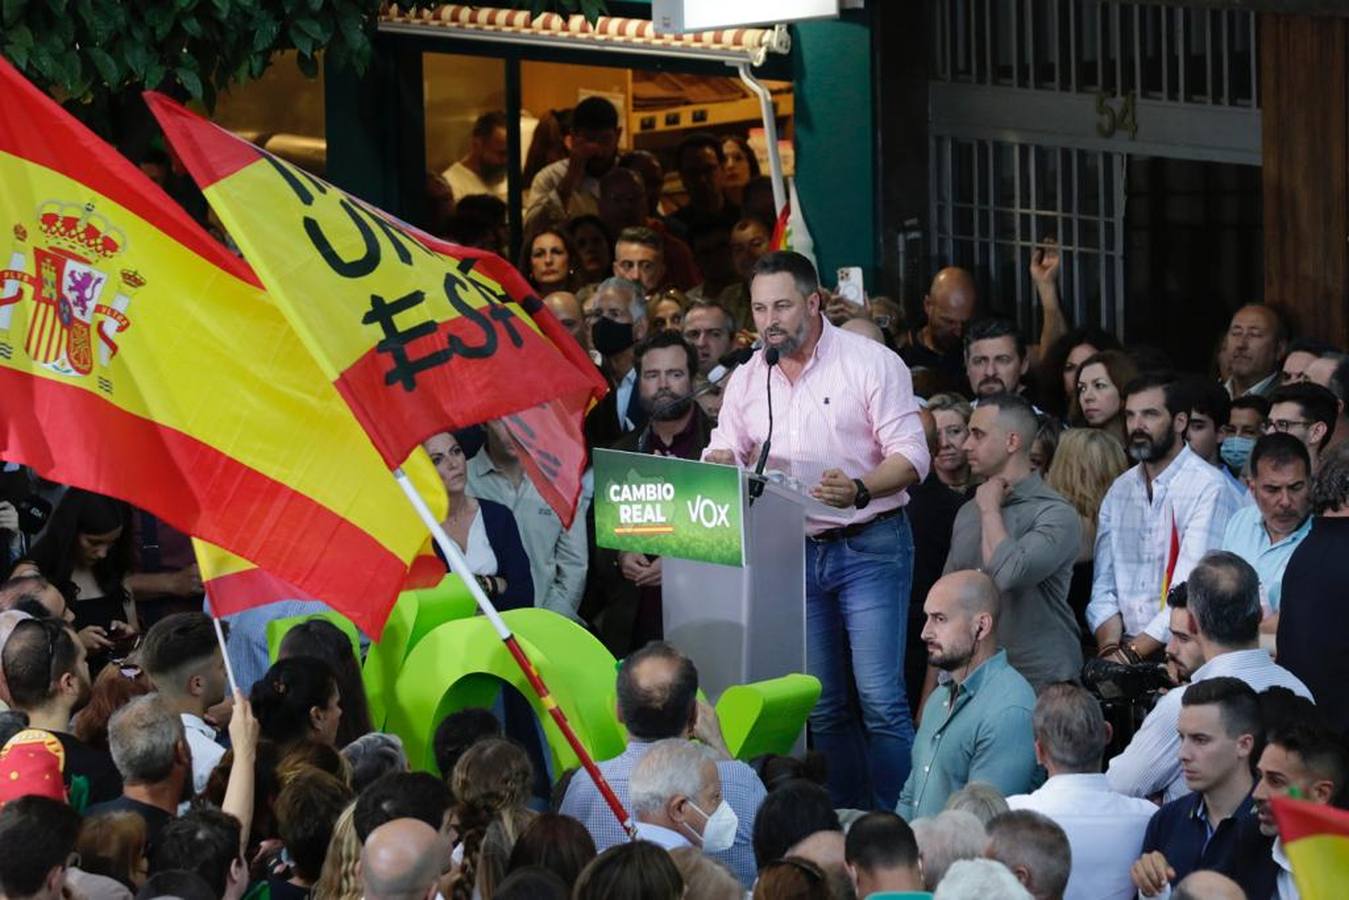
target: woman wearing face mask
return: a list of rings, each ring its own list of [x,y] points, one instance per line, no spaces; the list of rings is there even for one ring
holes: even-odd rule
[[[1139,373],[1131,357],[1121,351],[1107,350],[1087,358],[1078,369],[1076,395],[1071,421],[1076,425],[1105,430],[1117,439],[1123,446],[1126,442],[1124,415],[1123,389]]]

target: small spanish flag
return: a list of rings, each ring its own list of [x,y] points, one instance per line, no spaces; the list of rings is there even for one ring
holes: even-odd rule
[[[1174,511],[1172,511],[1167,557],[1161,584],[1160,599],[1160,609],[1165,611],[1168,596],[1180,551],[1180,536],[1177,528]]]
[[[1345,885],[1349,883],[1349,812],[1321,804],[1283,797],[1274,797],[1271,802],[1285,852],[1292,866],[1294,878],[1302,900],[1331,900],[1344,896]]]

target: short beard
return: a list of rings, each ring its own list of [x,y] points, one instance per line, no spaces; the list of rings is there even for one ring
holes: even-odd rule
[[[648,414],[653,421],[676,421],[688,413],[694,400],[688,397],[679,397],[670,392],[662,391],[645,403]]]
[[[934,660],[929,653],[928,660],[929,664],[938,669],[949,672],[959,669],[967,665],[974,654],[975,650],[974,643],[972,643],[958,654],[947,650],[940,660]]]
[[[1146,444],[1140,445],[1137,438],[1131,435],[1128,448],[1128,455],[1136,462],[1142,463],[1155,461],[1164,457],[1174,448],[1177,437],[1174,430],[1169,429],[1161,440],[1153,440],[1149,436]]]
[[[790,356],[797,352],[805,342],[808,331],[808,323],[803,321],[795,334],[786,336],[778,344],[768,344],[778,350],[779,356]]]

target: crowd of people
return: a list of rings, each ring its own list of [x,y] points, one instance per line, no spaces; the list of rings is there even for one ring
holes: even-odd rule
[[[1036,334],[991,314],[969,271],[942,268],[912,317],[886,298],[831,294],[805,257],[772,249],[773,197],[743,139],[694,134],[673,155],[687,204],[669,208],[661,159],[647,152],[621,153],[614,107],[597,97],[541,124],[528,164],[522,273],[612,386],[585,421],[588,445],[779,471],[825,506],[806,523],[807,666],[821,683],[805,757],[732,758],[688,652],[664,642],[660,557],[597,547],[588,507],[566,528],[529,478],[502,422],[435,435],[424,444],[451,500],[444,528],[499,608],[543,607],[592,631],[621,661],[613,686],[627,748],[598,767],[636,822],[632,840],[587,772],[555,771],[529,704],[509,690],[493,707],[456,710],[437,725],[432,759],[416,760],[372,717],[360,675],[364,645],[321,617],[290,629],[273,657],[265,629],[271,619],[325,609],[314,601],[285,601],[229,617],[226,649],[242,693],[234,696],[187,537],[142,511],[7,464],[0,476],[0,528],[8,570],[0,600],[0,892],[4,897],[377,898],[960,898],[1297,897],[1270,803],[1277,796],[1347,806],[1349,703],[1336,689],[1349,673],[1349,621],[1343,614],[1349,515],[1349,354],[1295,333],[1277,310],[1255,303],[1237,309],[1223,335],[1197,335],[1185,360],[1068,323],[1059,304],[1057,246],[1047,240],[1030,261],[1041,326]],[[504,253],[505,119],[489,113],[475,125],[469,151],[433,187],[442,234]]]

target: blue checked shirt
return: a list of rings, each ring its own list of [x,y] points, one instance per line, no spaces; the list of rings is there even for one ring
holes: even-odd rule
[[[1171,584],[1181,583],[1207,551],[1221,547],[1224,529],[1239,507],[1222,474],[1186,446],[1152,484],[1151,498],[1141,464],[1134,466],[1114,481],[1101,504],[1095,548],[1092,598],[1086,609],[1087,623],[1093,632],[1117,613],[1122,615],[1125,635],[1148,635],[1164,643],[1169,639],[1169,614],[1162,604],[1162,582],[1169,552],[1173,518],[1181,541]]]
[[[763,784],[750,766],[737,760],[724,760],[717,763],[722,785],[723,797],[739,819],[734,843],[729,850],[707,856],[728,866],[748,891],[753,885],[757,870],[752,844],[752,830],[757,812],[767,794]],[[579,820],[589,831],[599,852],[626,841],[627,837],[589,775],[582,769],[576,773],[567,789],[560,812]],[[598,763],[601,772],[625,807],[630,805],[629,781],[632,770],[653,743],[632,740],[621,755]]]

